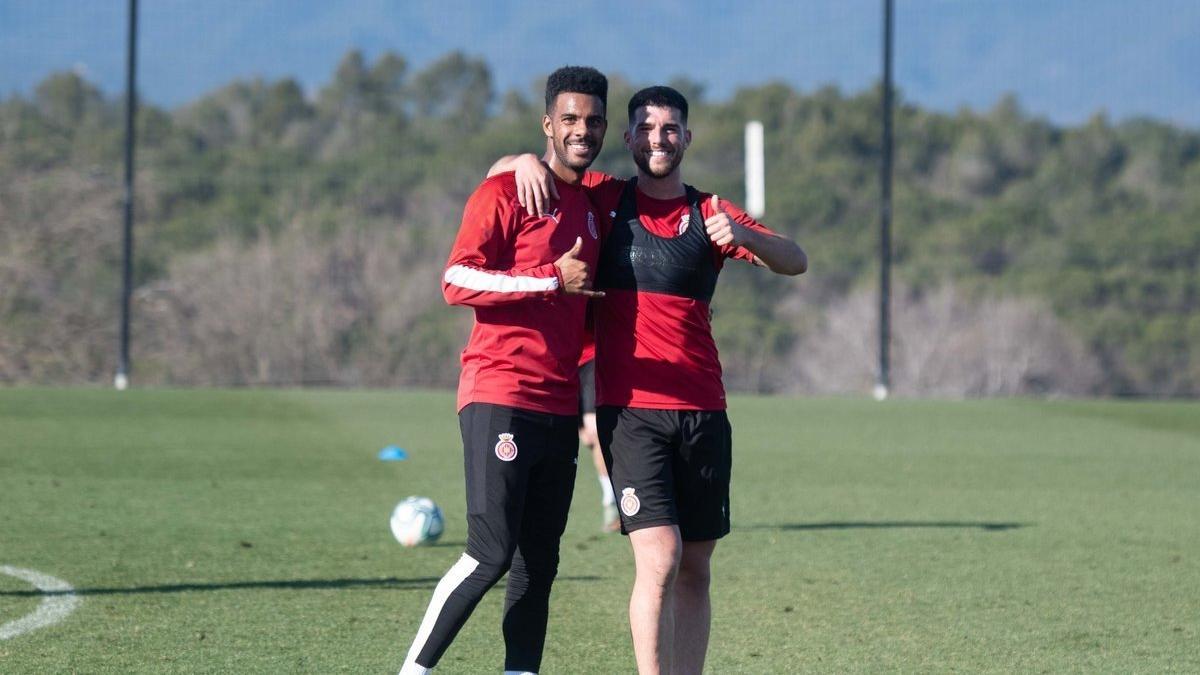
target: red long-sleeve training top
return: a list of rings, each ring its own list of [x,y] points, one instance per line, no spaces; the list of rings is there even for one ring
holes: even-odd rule
[[[548,216],[529,216],[517,200],[513,173],[498,174],[484,181],[469,198],[443,277],[443,295],[449,304],[471,306],[475,312],[474,326],[461,357],[462,366],[458,394],[458,410],[472,402],[491,403],[557,414],[576,414],[578,409],[578,363],[583,342],[586,296],[563,293],[555,262],[581,238],[583,247],[578,255],[594,271],[599,253],[600,221],[583,188],[556,180],[559,199],[551,204]]]

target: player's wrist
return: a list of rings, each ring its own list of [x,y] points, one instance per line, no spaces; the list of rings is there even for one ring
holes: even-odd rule
[[[551,264],[552,270],[557,282],[557,286],[556,290],[559,294],[565,292],[565,280],[563,276],[562,269],[557,262]]]

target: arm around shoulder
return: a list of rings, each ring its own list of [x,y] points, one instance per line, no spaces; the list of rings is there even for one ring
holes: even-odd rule
[[[530,153],[505,155],[495,161],[488,170],[487,177],[490,178],[498,174],[517,170],[522,161],[529,161],[531,157],[533,161],[540,161],[537,156]]]
[[[550,200],[559,198],[552,173],[539,157],[530,153],[524,153],[517,155],[507,155],[500,158],[489,168],[488,177],[507,172],[514,172],[518,199],[529,215],[542,214],[547,213]]]

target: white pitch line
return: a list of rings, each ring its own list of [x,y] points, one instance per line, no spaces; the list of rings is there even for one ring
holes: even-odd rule
[[[45,596],[35,611],[19,619],[0,625],[0,641],[13,638],[36,629],[52,625],[62,620],[78,607],[82,599],[74,594],[74,588],[63,580],[32,570],[0,565],[0,573],[24,580],[42,592],[50,592],[54,594]]]

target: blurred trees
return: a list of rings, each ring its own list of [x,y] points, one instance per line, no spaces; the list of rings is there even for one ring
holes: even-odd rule
[[[415,71],[396,53],[370,59],[351,51],[320,90],[307,94],[293,79],[236,81],[174,111],[143,105],[140,112],[134,358],[138,381],[183,384],[451,385],[470,313],[444,306],[438,293],[439,273],[467,196],[499,154],[542,150],[539,87],[496,95],[487,64],[456,52]],[[1031,393],[1196,395],[1200,381],[1200,134],[1148,119],[1114,124],[1101,115],[1076,128],[1061,128],[1024,112],[1010,95],[986,111],[930,112],[899,100],[896,123],[896,389],[902,393],[953,396]],[[767,124],[767,224],[797,238],[808,251],[813,269],[798,281],[728,265],[714,303],[714,325],[731,389],[762,391],[864,391],[874,364],[879,89],[848,95],[831,86],[804,93],[778,83],[743,89],[727,102],[707,101],[700,84],[681,78],[675,82],[690,95],[694,141],[684,168],[687,181],[741,202],[742,128],[748,118]],[[72,72],[43,80],[31,96],[0,99],[0,382],[101,382],[113,371],[119,267],[121,104]],[[610,134],[596,167],[625,176],[633,171],[620,139],[631,83],[614,74],[610,96]]]

